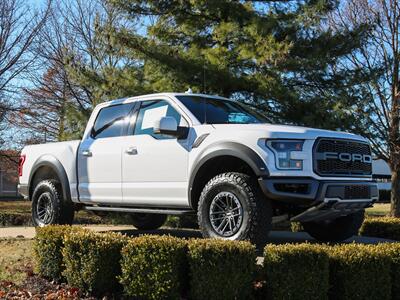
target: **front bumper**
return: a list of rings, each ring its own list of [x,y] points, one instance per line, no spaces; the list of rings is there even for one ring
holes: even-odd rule
[[[331,219],[350,214],[370,206],[379,199],[378,185],[374,182],[368,181],[322,181],[306,178],[286,178],[282,179],[278,178],[260,178],[259,181],[263,193],[270,199],[290,204],[306,207],[305,211],[295,216],[290,220],[304,222]]]

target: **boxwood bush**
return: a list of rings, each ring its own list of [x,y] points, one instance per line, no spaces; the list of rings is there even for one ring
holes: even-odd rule
[[[246,299],[251,295],[256,256],[254,246],[248,242],[202,239],[189,240],[188,247],[188,256],[190,272],[190,299]]]
[[[120,281],[127,295],[137,297],[141,299],[179,299],[183,289],[187,287],[185,283],[187,279],[187,262],[186,258],[187,244],[184,240],[168,236],[142,236],[130,240],[128,244],[122,249],[122,273],[120,277]]]
[[[373,218],[369,218],[365,219],[363,224],[360,230],[360,235],[367,236],[384,238],[396,240],[400,240],[400,219],[391,217],[377,217]]]
[[[391,262],[388,255],[375,245],[349,244],[329,247],[328,251],[330,262],[330,286],[331,284],[330,295],[330,299],[391,299]]]
[[[58,226],[36,227],[36,235],[33,248],[34,252],[35,264],[36,272],[42,276],[50,279],[57,280],[62,279],[62,273],[64,269],[63,259],[62,255],[63,241],[65,235],[71,232],[80,232],[84,230],[80,228],[63,225],[58,225]]]
[[[282,245],[269,245],[264,248],[264,262],[265,286],[264,290],[266,299],[327,299],[329,287],[329,261],[327,253],[324,250],[325,248],[318,245],[304,244],[286,244]]]
[[[121,258],[121,249],[127,243],[127,238],[121,234],[113,233],[96,233],[87,231],[77,233],[73,232],[64,237],[64,247],[62,252],[65,265],[65,269],[63,273],[70,285],[94,294],[102,294],[119,290],[120,286],[117,279],[121,272],[120,262]]]
[[[391,262],[391,268],[392,288],[392,299],[395,300],[400,300],[400,281],[398,277],[399,277],[400,271],[400,243],[385,243],[377,245],[379,251],[385,254],[386,255],[390,258]]]

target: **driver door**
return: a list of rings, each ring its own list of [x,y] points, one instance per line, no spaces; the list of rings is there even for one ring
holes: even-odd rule
[[[122,151],[122,191],[124,204],[134,205],[175,206],[187,206],[188,159],[189,155],[187,138],[182,140],[172,136],[154,133],[154,123],[162,117],[166,116],[170,116],[175,118],[180,126],[188,126],[188,122],[184,118],[173,105],[166,100],[149,100],[147,101],[142,101],[138,110],[131,121],[130,135],[126,137]]]

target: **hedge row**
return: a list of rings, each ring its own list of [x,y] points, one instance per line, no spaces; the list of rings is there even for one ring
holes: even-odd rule
[[[267,245],[264,250],[264,262],[260,271],[256,266],[256,254],[254,246],[247,242],[240,242],[204,239],[185,240],[168,236],[145,236],[130,238],[114,233],[100,234],[69,226],[37,228],[37,235],[34,247],[38,273],[43,276],[57,280],[65,280],[71,285],[96,295],[100,295],[112,292],[122,293],[140,299],[177,299],[181,297],[191,299],[248,299],[254,297],[265,299],[400,299],[400,282],[397,277],[400,273],[400,243],[375,245],[350,244],[333,246],[313,244],[301,244]]]
[[[373,218],[366,218],[360,230],[360,235],[384,238],[396,240],[400,240],[400,218],[386,217],[375,217]]]
[[[97,233],[75,227],[65,226],[50,226],[42,228],[37,228],[34,250],[38,273],[47,278],[57,280],[66,280],[70,285],[91,293],[95,295],[101,295],[106,293],[123,291],[126,295],[136,297],[140,299],[175,299],[182,295],[195,299],[244,299],[251,295],[256,256],[255,247],[248,242],[242,242],[211,240],[192,240],[188,241],[170,236],[152,236],[146,235],[135,238],[128,238],[118,233]]]
[[[363,236],[376,237],[395,240],[400,240],[400,218],[388,217],[367,217],[364,221],[362,226],[360,229],[359,234]],[[291,222],[291,232],[299,232],[304,231],[303,226],[298,222]]]

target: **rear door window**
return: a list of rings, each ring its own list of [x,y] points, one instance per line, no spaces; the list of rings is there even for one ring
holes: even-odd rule
[[[99,113],[97,117],[91,132],[91,137],[96,139],[101,138],[117,137],[120,136],[125,135],[125,128],[127,124],[127,118],[134,106],[134,103],[130,103],[124,104],[110,106],[102,108]]]

